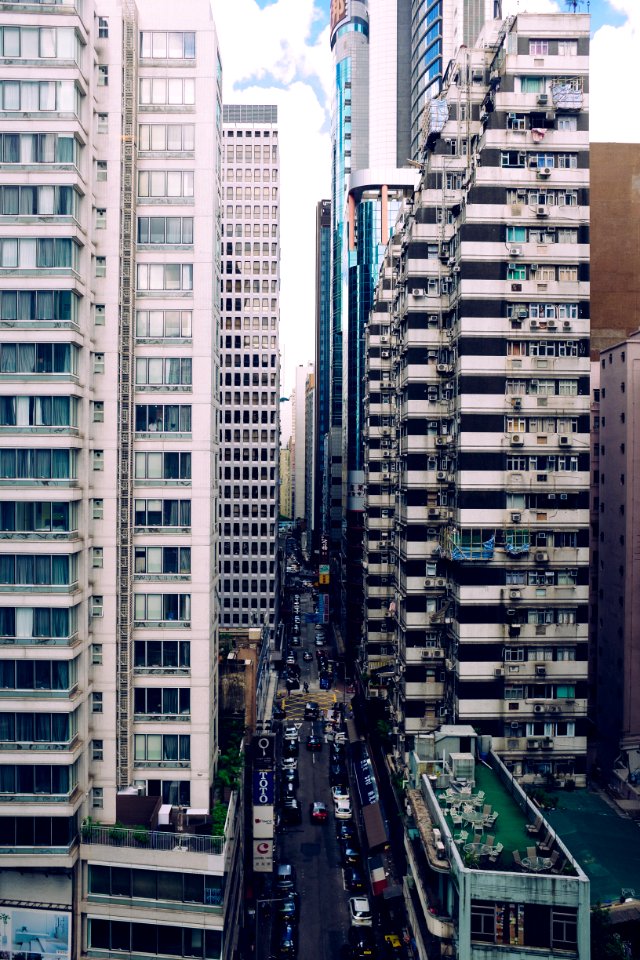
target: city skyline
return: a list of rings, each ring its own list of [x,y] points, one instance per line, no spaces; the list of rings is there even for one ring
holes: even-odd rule
[[[232,5],[218,0],[211,0],[224,65],[224,102],[271,103],[278,105],[282,158],[281,226],[282,230],[281,311],[282,391],[287,397],[293,385],[296,366],[314,359],[314,270],[315,214],[317,201],[330,196],[330,120],[332,72],[329,38],[329,0],[240,0]],[[591,139],[595,142],[640,142],[640,116],[631,115],[609,97],[608,73],[615,57],[617,83],[628,74],[630,89],[632,84],[633,54],[640,38],[640,9],[634,0],[592,0],[590,7],[592,22],[591,72]],[[565,0],[503,0],[503,13],[549,11],[566,12]],[[300,143],[305,145],[304,163],[300,162]]]

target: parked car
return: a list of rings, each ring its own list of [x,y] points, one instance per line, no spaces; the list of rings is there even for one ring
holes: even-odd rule
[[[285,921],[276,928],[274,945],[278,958],[292,958],[296,957],[298,948],[296,927],[289,921]]]
[[[294,724],[289,724],[284,727],[283,735],[285,740],[298,740],[298,727]]]
[[[281,795],[284,801],[296,799],[296,785],[291,781],[287,781],[282,786]]]
[[[320,690],[330,690],[332,685],[332,678],[328,673],[324,672],[320,675],[319,684]]]
[[[280,892],[289,893],[294,891],[296,878],[295,869],[292,864],[282,863],[277,866],[275,873],[275,881],[276,889]]]
[[[310,807],[310,818],[312,822],[326,822],[328,818],[328,811],[326,806],[323,802],[313,801]]]
[[[289,783],[293,784],[294,788],[297,788],[299,784],[299,778],[297,768],[283,768],[281,771],[281,782],[283,787]]]
[[[297,757],[299,753],[299,742],[296,738],[296,740],[284,740],[282,748],[282,754],[283,758]]]
[[[290,757],[283,757],[281,761],[281,765],[282,769],[290,769],[297,770],[298,761],[296,756],[292,756]]]
[[[286,717],[286,710],[279,704],[275,702],[272,712],[272,716],[274,720],[284,720]]]
[[[301,808],[298,799],[293,799],[291,800],[285,800],[282,805],[281,814],[281,819],[284,824],[293,826],[301,824],[302,820]]]
[[[291,923],[297,923],[299,919],[300,909],[300,899],[298,893],[292,892],[281,899],[276,905],[276,911],[279,918],[284,921]]]
[[[334,802],[340,799],[349,799],[349,795],[350,796],[348,787],[342,784],[339,784],[332,787],[331,791]]]
[[[334,814],[337,819],[352,819],[352,808],[350,800],[347,798],[342,798],[334,802]]]
[[[358,896],[349,898],[349,911],[351,924],[357,926],[364,926],[373,927],[373,922],[372,914],[368,897],[364,896]]]
[[[329,781],[332,786],[339,784],[348,784],[348,775],[344,763],[331,761],[329,772]]]
[[[336,827],[336,834],[338,841],[344,842],[349,841],[357,837],[355,826],[353,821],[338,821]]]
[[[341,850],[341,861],[343,867],[354,866],[360,866],[362,863],[362,858],[360,849],[353,839],[344,843]]]
[[[352,864],[345,867],[344,872],[344,876],[345,886],[348,891],[356,893],[366,890],[366,882],[365,877],[359,865]]]
[[[349,929],[348,940],[353,960],[366,960],[375,956],[376,948],[376,942],[373,930],[365,926],[354,926]]]

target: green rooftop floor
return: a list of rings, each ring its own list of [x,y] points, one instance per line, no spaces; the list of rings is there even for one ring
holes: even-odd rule
[[[557,810],[544,812],[546,817],[591,881],[591,903],[606,903],[619,899],[622,889],[634,889],[636,896],[640,896],[640,825],[619,814],[596,793],[586,790],[577,790],[573,792],[559,792]]]
[[[535,845],[535,839],[527,834],[526,829],[527,820],[524,814],[512,798],[495,773],[483,764],[476,764],[475,771],[476,782],[473,792],[484,791],[485,795],[484,803],[491,805],[493,811],[498,811],[499,815],[494,827],[485,831],[485,835],[490,834],[495,836],[496,842],[502,843],[504,848],[500,862],[495,869],[512,867],[512,851],[518,850],[522,857],[526,856],[526,847]],[[451,819],[447,817],[449,827],[455,835],[459,829],[453,826]],[[463,824],[463,829],[470,831],[469,841],[473,839],[473,828]]]

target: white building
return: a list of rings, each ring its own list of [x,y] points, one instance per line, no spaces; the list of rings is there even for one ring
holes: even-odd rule
[[[280,401],[279,338],[280,241],[279,150],[276,107],[271,105],[237,105],[223,106],[223,254],[221,308],[220,438],[222,447],[220,532],[221,546],[221,625],[228,628],[270,623],[272,630],[277,618],[278,577],[276,560],[279,483],[279,423]]]
[[[588,18],[578,15],[522,15],[485,29],[476,48],[462,48],[448,70],[443,95],[427,109],[422,178],[389,246],[368,331],[367,470],[366,629],[363,656],[372,695],[388,695],[399,751],[446,720],[472,724],[479,734],[488,736],[514,775],[530,782],[550,778],[585,783],[588,656],[589,310]]]
[[[11,950],[20,949],[19,929],[47,930],[61,956],[93,949],[124,949],[141,937],[159,952],[184,888],[145,893],[158,901],[153,916],[119,900],[117,935],[109,864],[126,860],[130,889],[152,888],[162,855],[135,848],[150,843],[151,833],[110,832],[91,823],[113,824],[127,812],[146,828],[158,826],[158,807],[209,810],[217,747],[217,549],[219,263],[219,155],[222,119],[220,58],[207,0],[192,1],[178,19],[169,0],[70,0],[61,3],[4,3],[0,11],[2,119],[0,303],[2,578],[0,610],[0,667],[2,671],[0,795],[1,910],[10,915]],[[218,892],[215,909],[186,920],[176,935],[186,938],[178,953],[201,942],[202,956],[221,957],[224,900]],[[190,847],[181,865],[199,877],[204,905],[206,885],[221,891],[225,867],[221,841]],[[176,840],[170,832],[153,848],[172,851]],[[24,917],[24,903],[56,910]]]
[[[293,453],[291,466],[292,484],[293,518],[299,520],[304,520],[305,516],[306,458],[307,454],[306,445],[306,419],[307,383],[309,376],[313,377],[314,369],[313,363],[297,365],[295,372],[295,387],[292,393],[292,427]]]

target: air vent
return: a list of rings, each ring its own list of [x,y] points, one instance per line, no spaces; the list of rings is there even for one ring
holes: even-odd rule
[[[521,521],[521,513],[519,512],[512,512],[511,515],[511,521],[514,523],[520,523]]]
[[[571,444],[571,440],[570,436],[566,435],[562,435],[560,436],[559,437],[559,445],[564,446],[570,446]]]

